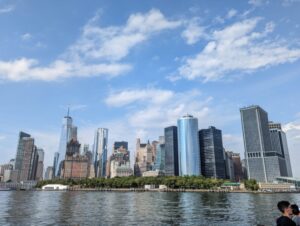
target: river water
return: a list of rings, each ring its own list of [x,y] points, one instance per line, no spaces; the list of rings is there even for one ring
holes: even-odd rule
[[[159,192],[83,192],[79,191],[69,192],[39,191],[0,191],[0,225],[101,225],[203,225],[207,226],[214,225],[226,225],[231,226],[256,225],[260,224],[268,226],[275,224],[275,220],[279,215],[276,205],[279,200],[287,200],[291,202],[300,204],[300,194],[259,194],[237,193],[191,193]]]

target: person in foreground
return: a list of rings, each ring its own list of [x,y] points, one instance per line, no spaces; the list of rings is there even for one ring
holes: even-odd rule
[[[277,226],[297,226],[295,222],[290,218],[292,214],[292,211],[290,203],[287,201],[281,201],[279,202],[278,202],[277,206],[279,210],[282,214],[283,215],[279,217],[276,222],[277,224]]]
[[[300,215],[299,208],[296,204],[292,204],[294,205],[291,205],[293,215],[292,220],[297,224],[295,225],[300,226]]]

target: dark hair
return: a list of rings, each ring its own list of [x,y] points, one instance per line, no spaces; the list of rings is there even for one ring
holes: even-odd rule
[[[294,215],[298,215],[299,213],[299,208],[296,204],[292,204],[294,205],[291,205],[292,211]]]
[[[281,201],[279,202],[278,202],[277,206],[280,212],[284,213],[284,210],[290,206],[290,203],[287,201]]]

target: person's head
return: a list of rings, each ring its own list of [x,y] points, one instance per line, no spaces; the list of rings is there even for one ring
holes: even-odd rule
[[[296,204],[292,204],[294,205],[291,205],[292,213],[295,215],[299,215],[299,208]]]
[[[277,206],[279,210],[281,213],[290,215],[292,214],[292,210],[289,202],[287,201],[282,201],[278,202]]]

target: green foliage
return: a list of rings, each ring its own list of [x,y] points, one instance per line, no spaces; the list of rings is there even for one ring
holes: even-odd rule
[[[257,183],[255,179],[249,179],[251,180],[246,180],[244,181],[245,187],[247,190],[256,191],[259,189],[259,185]]]
[[[72,186],[78,186],[82,188],[143,188],[147,184],[161,185],[165,185],[170,188],[175,189],[211,189],[219,187],[224,183],[224,180],[219,179],[205,178],[201,176],[186,176],[182,177],[176,176],[154,177],[139,177],[132,176],[128,177],[103,178],[88,178],[79,180],[67,179],[60,179],[46,180],[38,182],[36,187],[39,188],[47,184],[60,184]]]

